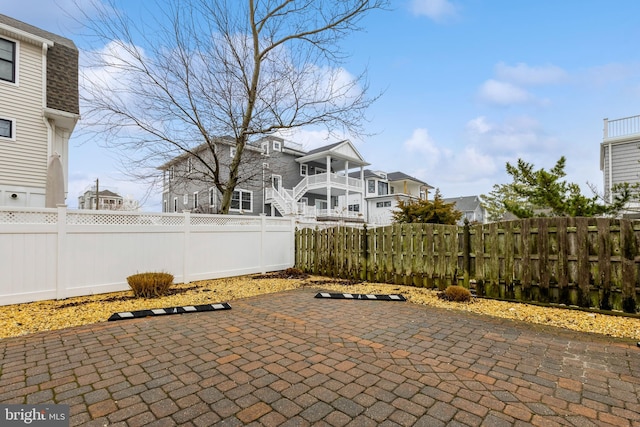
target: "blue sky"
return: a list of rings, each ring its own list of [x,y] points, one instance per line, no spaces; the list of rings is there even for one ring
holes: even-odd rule
[[[366,68],[372,92],[382,91],[383,95],[369,111],[368,131],[374,135],[354,142],[372,168],[389,172],[399,170],[419,178],[440,189],[445,197],[465,196],[489,192],[494,184],[508,182],[504,164],[522,158],[540,167],[552,167],[560,156],[567,156],[568,180],[579,183],[588,194],[587,181],[602,188],[602,174],[599,168],[599,145],[602,138],[603,118],[619,118],[640,114],[640,25],[640,2],[633,0],[602,1],[598,0],[401,0],[392,2],[392,10],[373,13],[363,21],[364,31],[350,35],[343,48],[352,55],[342,66],[354,76]],[[68,204],[74,208],[79,193],[99,177],[102,185],[139,198],[144,191],[135,183],[128,181],[117,169],[119,154],[100,147],[99,141],[84,141],[78,136],[71,139]],[[50,0],[21,0],[0,6],[1,13],[73,39],[80,48],[87,46],[77,25],[68,15],[75,15],[73,0],[54,0],[58,7],[50,7]],[[297,134],[297,140],[312,149],[327,142],[315,130]],[[147,210],[159,210],[161,196],[159,191],[144,204]]]

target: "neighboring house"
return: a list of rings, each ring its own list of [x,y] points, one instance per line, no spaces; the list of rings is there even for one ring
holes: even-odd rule
[[[466,196],[464,197],[444,198],[444,202],[448,204],[453,203],[455,209],[463,213],[463,214],[458,223],[459,225],[463,225],[466,218],[471,223],[476,223],[483,224],[488,222],[486,209],[483,207],[479,196]]]
[[[97,196],[99,202],[98,209],[103,210],[123,210],[123,205],[124,199],[119,195],[107,189],[99,190]],[[96,209],[96,188],[92,187],[91,189],[88,189],[78,197],[78,209],[85,210],[92,210]]]
[[[612,189],[614,185],[626,182],[632,184],[640,183],[640,116],[633,116],[614,120],[604,119],[603,140],[600,147],[600,169],[603,173],[604,189],[604,196],[607,201],[612,202],[614,195]],[[632,211],[637,212],[640,207],[640,203],[634,202],[629,206]]]
[[[421,199],[426,200],[428,197],[428,193],[433,187],[422,181],[406,174],[402,172],[396,172],[386,173],[382,171],[372,171],[368,169],[364,171],[365,189],[365,204],[362,210],[365,214],[365,221],[370,224],[385,225],[390,224],[393,220],[393,212],[400,200],[407,201]],[[357,200],[352,197],[349,201],[348,206],[350,211],[359,211],[361,206]],[[350,176],[356,177],[355,173]]]
[[[79,118],[78,71],[78,50],[72,41],[0,14],[0,206],[45,207],[49,159],[59,156],[61,164],[57,162],[56,171],[60,182],[57,187],[64,186],[64,192],[60,191],[61,198],[67,192],[68,162],[68,141]]]
[[[263,213],[273,216],[296,216],[327,220],[343,220],[364,221],[364,214],[358,210],[350,211],[346,201],[355,198],[359,206],[364,206],[364,166],[368,165],[351,142],[345,140],[309,151],[303,150],[301,145],[275,137],[267,137],[246,147],[239,175],[241,179],[233,193],[230,212],[251,215]],[[163,188],[163,212],[180,212],[184,210],[199,212],[218,213],[222,194],[207,177],[202,163],[189,154],[183,154],[162,165],[160,169],[164,171]],[[224,164],[223,160],[230,160],[235,148],[233,139],[221,137],[216,142],[216,152],[220,161],[220,176],[224,178],[228,173],[228,164]],[[193,151],[207,162],[212,161],[209,149],[205,144]],[[360,178],[353,178],[348,175],[355,169]]]

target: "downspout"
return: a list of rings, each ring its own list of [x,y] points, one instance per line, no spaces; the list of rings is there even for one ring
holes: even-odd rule
[[[47,106],[47,61],[48,43],[42,43],[42,77],[42,98],[43,118],[47,131],[48,135],[47,140],[47,164],[50,157],[53,153],[53,140],[55,132],[49,120],[44,113]]]
[[[609,169],[609,203],[613,203],[612,185],[613,187],[612,180],[612,144],[613,143],[609,142],[608,152],[609,156],[608,155]]]

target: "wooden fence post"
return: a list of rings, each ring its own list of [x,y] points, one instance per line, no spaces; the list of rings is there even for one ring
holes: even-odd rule
[[[633,229],[632,221],[623,219],[620,222],[621,247],[622,249],[621,259],[622,263],[622,307],[625,312],[632,313],[636,313],[637,309],[636,288],[636,275],[635,258],[638,253],[637,245]]]

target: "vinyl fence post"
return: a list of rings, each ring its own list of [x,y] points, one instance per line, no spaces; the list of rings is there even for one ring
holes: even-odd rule
[[[264,259],[265,259],[264,253],[266,244],[266,213],[260,213],[260,244],[259,264],[261,275],[266,273],[265,263]]]
[[[190,283],[189,274],[189,267],[188,267],[190,256],[190,229],[191,225],[190,216],[190,211],[184,209],[183,214],[184,226],[183,239],[184,243],[183,252],[183,283]]]
[[[55,279],[56,299],[63,299],[67,297],[67,257],[65,256],[67,252],[67,205],[57,205],[57,235],[56,274]]]

